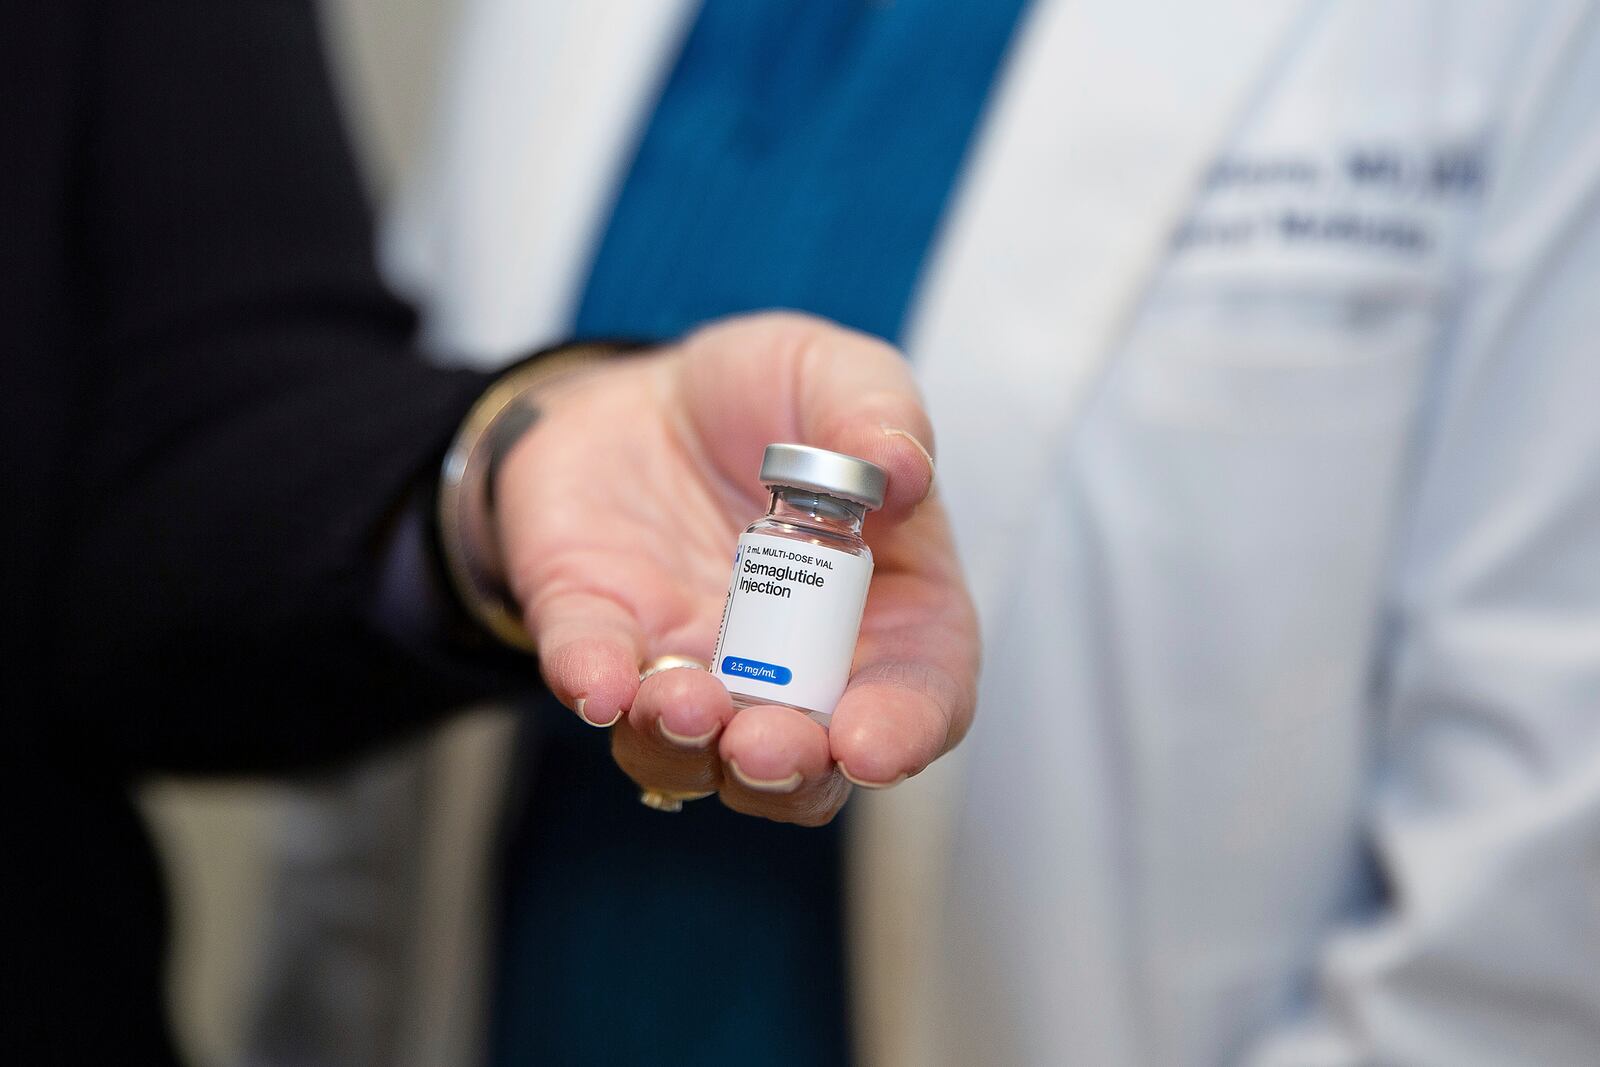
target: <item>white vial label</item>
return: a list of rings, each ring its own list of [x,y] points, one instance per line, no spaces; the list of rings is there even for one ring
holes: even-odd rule
[[[712,668],[730,691],[759,701],[786,704],[826,715],[831,714],[847,684],[872,571],[870,559],[822,546],[759,533],[746,533],[740,538],[730,590]]]

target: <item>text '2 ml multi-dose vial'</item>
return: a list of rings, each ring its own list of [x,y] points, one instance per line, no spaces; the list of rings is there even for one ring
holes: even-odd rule
[[[739,708],[760,704],[781,704],[799,709],[826,725],[847,684],[873,567],[872,554],[860,536],[865,515],[883,504],[887,476],[882,468],[855,457],[797,444],[772,444],[765,449],[759,480],[772,490],[768,514],[747,528],[739,540],[732,579],[712,666]]]

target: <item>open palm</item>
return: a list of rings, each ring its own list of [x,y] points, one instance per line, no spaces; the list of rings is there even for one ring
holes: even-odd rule
[[[802,315],[770,314],[725,320],[669,348],[603,365],[540,396],[541,421],[508,455],[497,484],[501,540],[512,586],[538,647],[544,678],[555,694],[595,726],[612,725],[616,761],[642,786],[686,797],[718,792],[731,808],[787,821],[820,824],[833,816],[849,792],[849,782],[886,786],[920,770],[960,739],[972,717],[978,650],[976,623],[941,509],[932,489],[931,430],[905,363],[892,349],[869,338]],[[865,525],[876,566],[849,686],[827,730],[790,707],[756,706],[735,713],[723,684],[706,671],[672,669],[638,681],[640,665],[670,653],[710,660],[738,533],[766,508],[766,492],[755,478],[764,447],[777,440],[811,444],[872,460],[889,472],[886,506]]]

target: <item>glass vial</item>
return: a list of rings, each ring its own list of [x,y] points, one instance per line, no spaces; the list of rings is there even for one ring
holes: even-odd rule
[[[763,703],[795,707],[826,726],[847,683],[873,567],[871,551],[860,537],[865,514],[882,506],[887,476],[882,468],[854,457],[797,444],[773,444],[766,448],[759,478],[772,492],[768,514],[748,527],[739,539],[731,583],[711,669],[730,691],[736,709]]]

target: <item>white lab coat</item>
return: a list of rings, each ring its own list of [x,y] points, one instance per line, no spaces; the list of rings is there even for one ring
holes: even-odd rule
[[[958,757],[860,807],[855,872],[863,1051],[870,1062],[1133,1065],[1590,1064],[1600,1062],[1600,10],[1591,2],[1037,0],[1008,63],[918,297],[908,344],[936,421],[942,483],[981,607],[987,650],[978,724]],[[395,278],[423,304],[435,346],[481,363],[563,335],[605,210],[692,7],[658,0],[474,0],[432,160],[412,185],[387,242]]]

